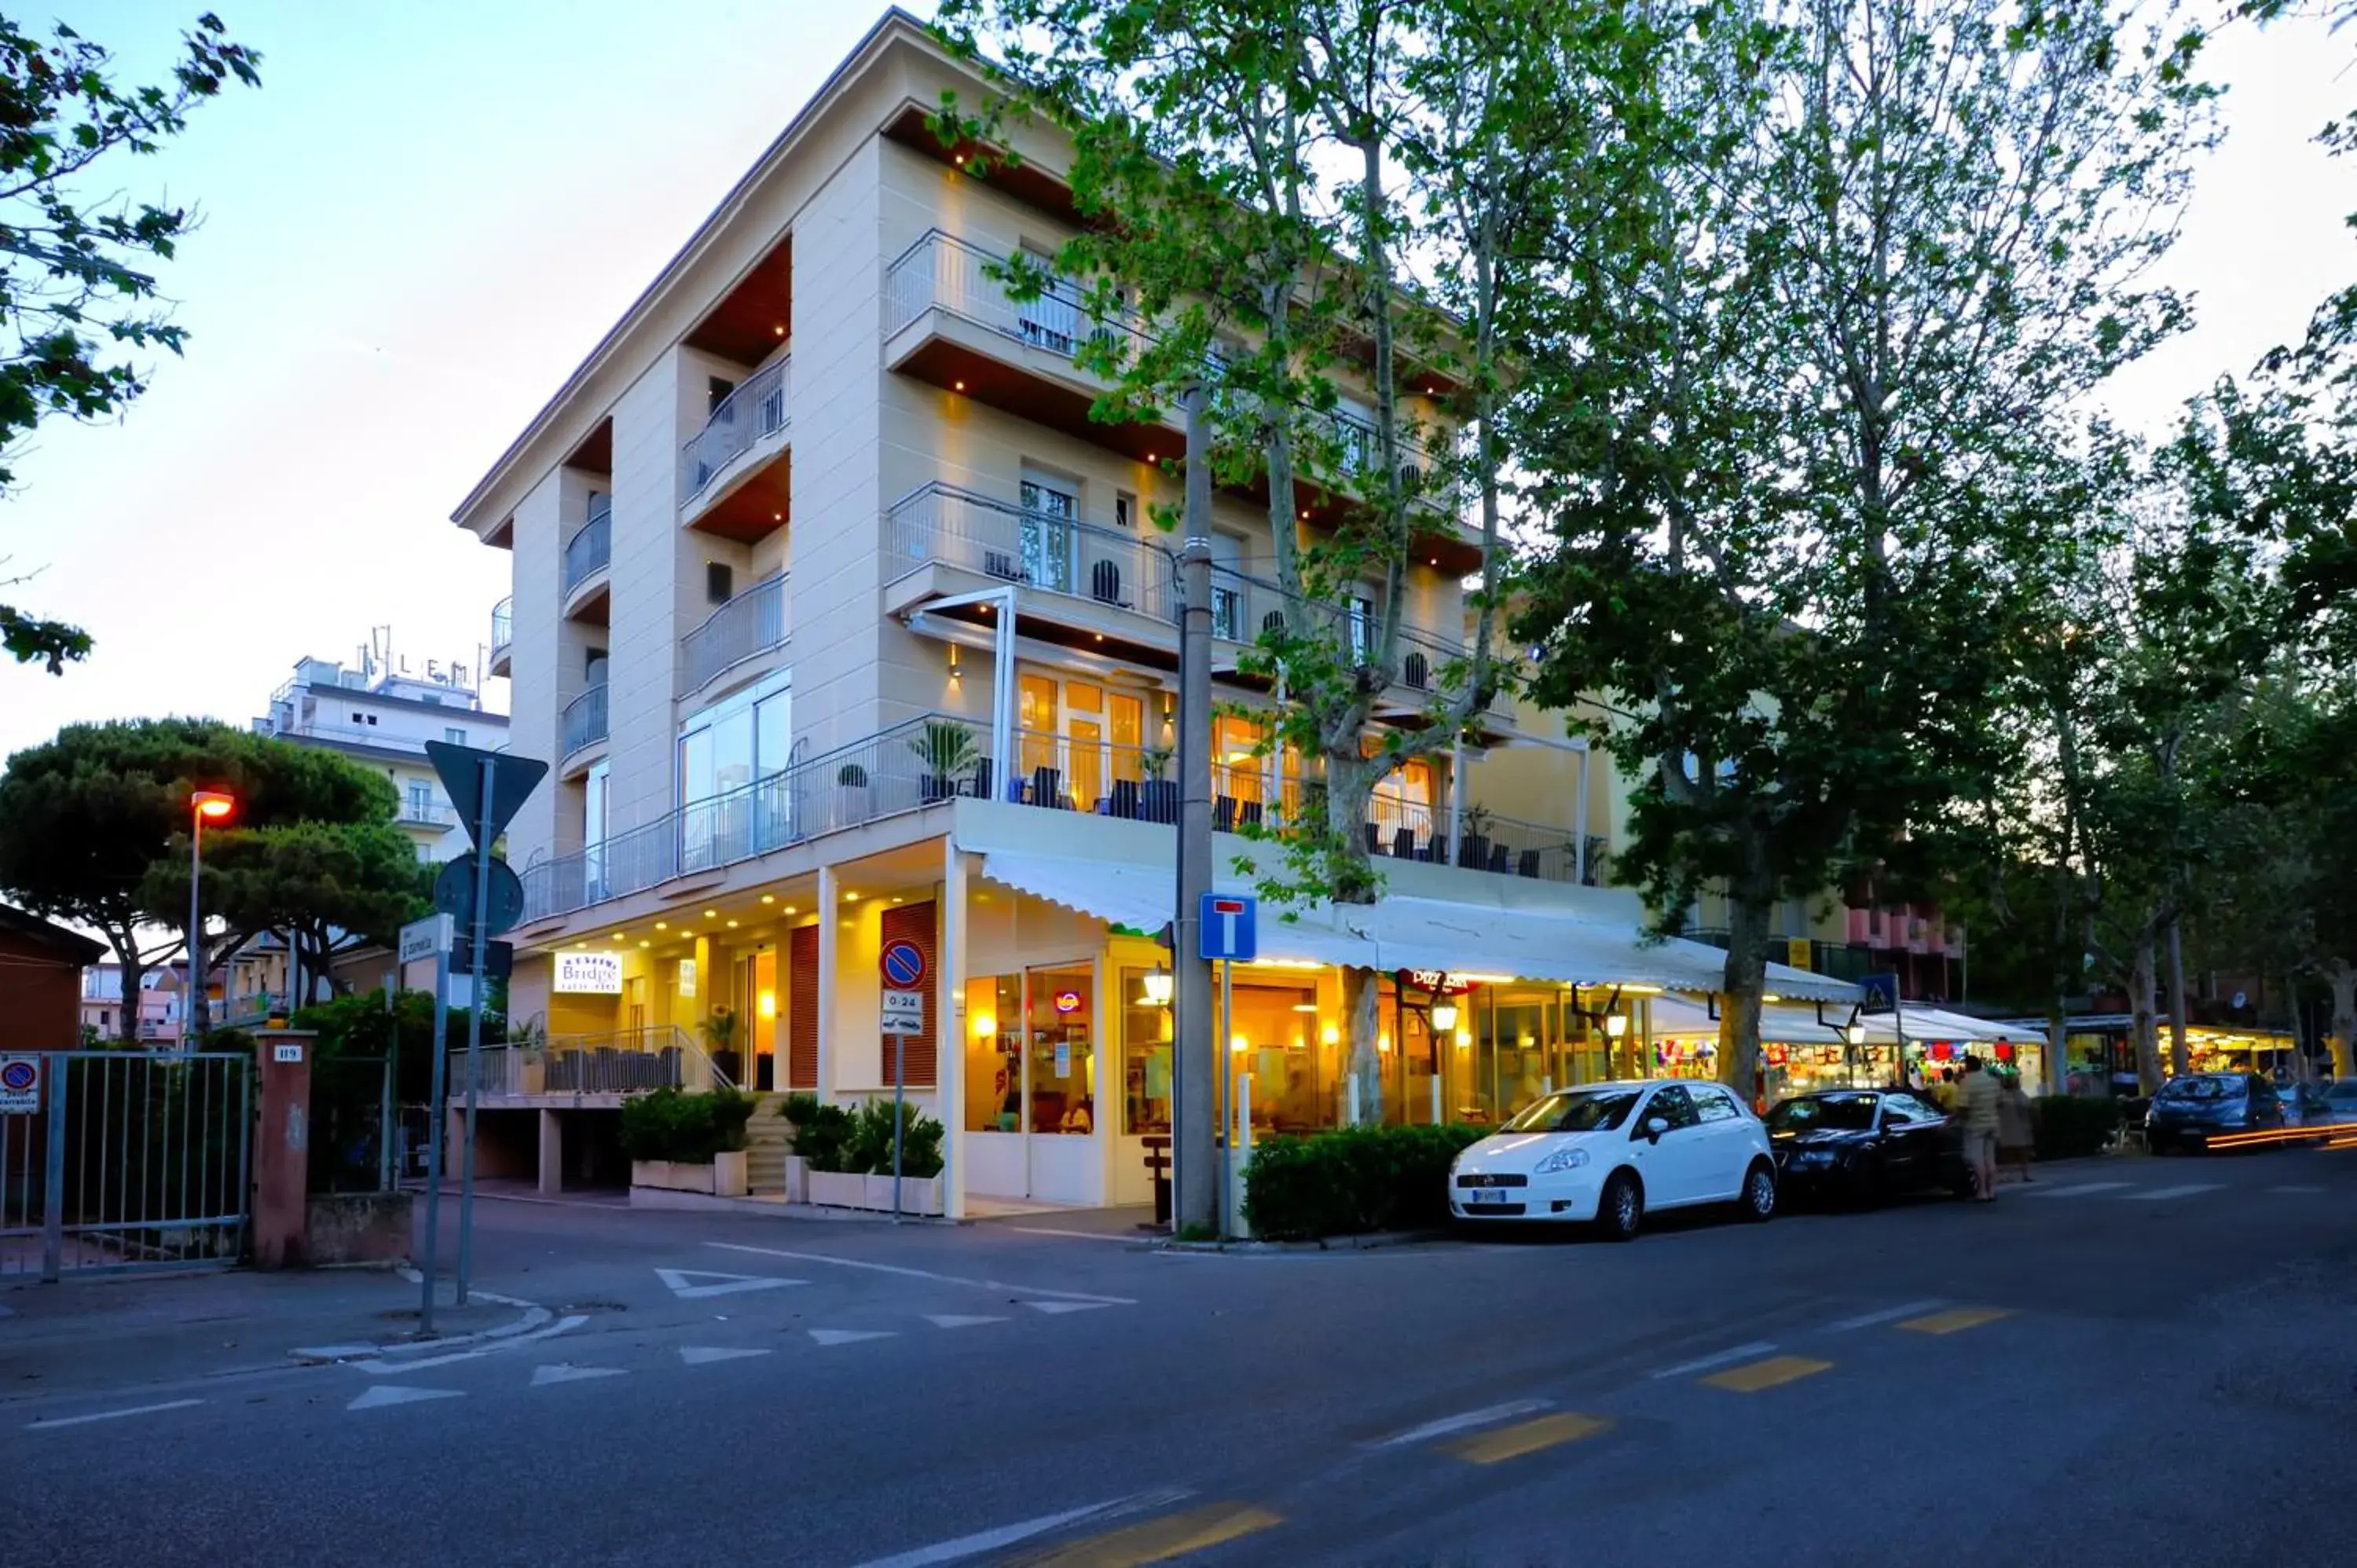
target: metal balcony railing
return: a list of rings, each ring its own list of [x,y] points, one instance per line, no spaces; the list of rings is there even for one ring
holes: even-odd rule
[[[474,1081],[479,1093],[494,1096],[528,1097],[544,1095],[623,1094],[666,1087],[702,1090],[734,1087],[730,1076],[680,1026],[664,1025],[592,1035],[551,1036],[544,1044],[512,1044],[482,1047]],[[468,1084],[468,1057],[463,1049],[450,1054],[449,1071],[453,1094],[462,1094]]]
[[[930,231],[893,263],[888,273],[885,333],[888,338],[931,310],[942,310],[1035,349],[1071,360],[1090,343],[1112,342],[1125,350],[1143,340],[1135,325],[1125,320],[1102,321],[1087,312],[1080,285],[1058,276],[1035,298],[1017,301],[1008,282],[991,274],[1006,259],[938,230]]]
[[[696,691],[731,667],[783,645],[789,637],[787,578],[780,573],[754,585],[718,607],[704,623],[683,638],[681,645],[681,690],[683,694]]]
[[[587,689],[565,707],[561,729],[564,753],[568,755],[606,738],[608,733],[608,686],[602,682]]]
[[[610,564],[611,540],[610,504],[593,511],[582,526],[567,541],[564,551],[562,592],[568,596],[595,574],[606,569]]]
[[[909,564],[936,560],[995,577],[1115,608],[1136,611],[1174,625],[1178,619],[1177,586],[1169,553],[1128,530],[1103,527],[1045,511],[1037,511],[934,480],[895,503],[886,513],[887,550]]]
[[[701,431],[683,445],[681,465],[681,503],[683,507],[700,496],[721,472],[757,443],[788,428],[790,395],[789,358],[781,358],[756,372],[722,400],[713,410]]]
[[[492,612],[490,640],[491,655],[494,660],[508,650],[512,641],[512,598],[500,600]]]
[[[396,820],[403,824],[447,827],[457,825],[457,820],[454,808],[446,802],[431,801],[422,803],[404,800],[397,808]]]

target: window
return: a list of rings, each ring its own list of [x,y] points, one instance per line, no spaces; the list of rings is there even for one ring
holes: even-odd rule
[[[1076,490],[1068,480],[1054,480],[1039,476],[1027,476],[1020,483],[1020,502],[1022,510],[1021,554],[1024,579],[1035,585],[1064,593],[1075,592],[1078,501]]]
[[[1115,526],[1125,530],[1135,530],[1137,519],[1137,501],[1135,496],[1125,491],[1117,491],[1114,498],[1114,513]]]
[[[725,378],[714,376],[707,378],[707,416],[723,403],[735,390],[736,383]],[[592,499],[592,510],[595,511],[595,496]]]
[[[423,781],[412,781],[408,788],[408,813],[412,821],[422,822],[430,820],[433,813],[432,789],[430,784]]]
[[[1719,1122],[1741,1118],[1742,1112],[1731,1096],[1725,1090],[1706,1086],[1690,1088],[1688,1091],[1695,1106],[1699,1120],[1704,1122]]]
[[[706,587],[707,602],[716,606],[725,604],[734,596],[733,583],[733,567],[725,562],[706,562]]]
[[[1149,1000],[1146,989],[1147,970],[1130,968],[1121,971],[1120,989],[1125,1102],[1123,1131],[1131,1136],[1171,1132],[1173,1028],[1171,1006]]]
[[[1350,602],[1349,633],[1351,654],[1355,660],[1363,662],[1372,655],[1374,639],[1374,604],[1371,597],[1364,596],[1351,596]]]
[[[1696,1126],[1700,1119],[1686,1089],[1682,1086],[1669,1086],[1657,1090],[1645,1108],[1638,1127],[1641,1133],[1652,1120],[1659,1119],[1667,1122],[1669,1132]]]
[[[467,744],[467,731],[462,727],[450,726],[444,729],[442,737],[450,744],[463,746]]]
[[[1543,1098],[1506,1122],[1501,1131],[1508,1133],[1538,1132],[1570,1133],[1615,1130],[1624,1123],[1638,1098],[1637,1090],[1622,1089],[1595,1089],[1556,1092]]]

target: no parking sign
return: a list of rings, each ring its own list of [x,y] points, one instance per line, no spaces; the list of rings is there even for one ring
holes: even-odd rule
[[[41,1058],[35,1055],[0,1056],[0,1115],[38,1113],[40,1103]]]

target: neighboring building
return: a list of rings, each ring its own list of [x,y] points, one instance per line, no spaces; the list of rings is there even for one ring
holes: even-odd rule
[[[163,1047],[177,1046],[188,1023],[188,987],[178,963],[158,964],[139,977],[139,991],[133,1033],[141,1044]],[[123,1038],[123,966],[111,959],[90,967],[81,976],[81,1021],[103,1041]]]
[[[103,944],[15,908],[0,904],[0,1050],[75,1049],[81,1042],[79,998],[87,968],[104,953]]]
[[[423,748],[427,741],[447,741],[491,751],[507,747],[509,718],[482,707],[479,678],[471,663],[429,660],[417,667],[392,653],[389,635],[381,633],[352,667],[310,658],[299,661],[293,676],[272,695],[269,714],[253,721],[253,730],[298,744],[327,747],[384,772],[396,789],[396,823],[416,843],[421,859],[445,860],[463,852],[468,842]]]
[[[1075,222],[1056,145],[1027,140],[1021,164],[977,182],[925,126],[946,90],[978,98],[985,85],[899,11],[872,31],[461,504],[455,521],[512,556],[513,598],[494,623],[492,671],[511,673],[515,751],[553,764],[509,834],[525,885],[510,1013],[553,1045],[494,1065],[484,1169],[559,1171],[563,1139],[603,1140],[619,1093],[709,1058],[746,1085],[853,1099],[889,1090],[896,1054],[882,1036],[881,950],[906,941],[920,955],[922,1014],[902,1043],[913,1099],[950,1125],[951,1200],[1138,1201],[1150,1192],[1140,1139],[1169,1129],[1170,1047],[1154,934],[1171,916],[1178,642],[1173,565],[1147,509],[1179,499],[1172,425],[1093,422],[1075,345],[1125,324],[1091,322],[1067,287],[1019,303],[989,273],[994,258],[1055,250]],[[1414,763],[1389,780],[1364,826],[1396,897],[1336,918],[1261,922],[1263,962],[1237,972],[1232,1039],[1256,1124],[1291,1131],[1352,1115],[1340,1042],[1340,964],[1381,971],[1387,1112],[1500,1119],[1547,1085],[1641,1068],[1647,993],[1716,986],[1720,955],[1689,943],[1643,944],[1634,896],[1593,886],[1619,807],[1580,744],[1498,702],[1464,755]],[[1220,827],[1266,821],[1316,786],[1296,757],[1254,761],[1255,687],[1236,676],[1236,647],[1279,610],[1265,504],[1225,491],[1215,500],[1212,618],[1219,698],[1245,711],[1211,719]],[[1465,647],[1461,583],[1481,564],[1478,536],[1437,505],[1419,541],[1406,654],[1377,724],[1412,725]],[[1779,970],[1781,993],[1846,998],[1848,985]],[[1371,430],[1345,395],[1335,433],[1362,452]],[[1420,371],[1411,401],[1431,420],[1449,388]],[[1338,497],[1308,490],[1302,529],[1330,523]],[[1224,886],[1251,841],[1222,836],[1214,858]]]

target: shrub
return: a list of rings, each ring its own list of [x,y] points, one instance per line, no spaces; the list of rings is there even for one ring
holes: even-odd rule
[[[747,1144],[746,1129],[756,1102],[752,1095],[727,1090],[689,1093],[670,1086],[629,1098],[622,1107],[620,1135],[624,1155],[635,1161],[663,1161],[686,1164],[710,1164],[717,1154],[742,1150]]]
[[[2119,1102],[2110,1096],[2049,1095],[2033,1101],[2036,1127],[2035,1151],[2040,1159],[2059,1159],[2088,1155],[2099,1152],[2120,1125],[2122,1113]]]
[[[826,1173],[846,1173],[855,1169],[848,1162],[848,1150],[853,1130],[853,1117],[842,1107],[821,1103],[813,1094],[803,1092],[790,1094],[780,1106],[780,1114],[791,1125],[793,1153],[805,1160],[812,1170]]]
[[[888,1176],[892,1173],[896,1119],[894,1103],[888,1099],[871,1100],[851,1117],[852,1128],[848,1150],[849,1170]],[[943,1167],[941,1147],[944,1133],[942,1123],[909,1108],[902,1146],[902,1176],[910,1179],[925,1179],[939,1174]]]
[[[1488,1134],[1484,1129],[1449,1123],[1445,1125],[1355,1127],[1301,1137],[1275,1137],[1256,1145],[1246,1166],[1243,1213],[1256,1237],[1294,1239],[1437,1226],[1448,1219],[1448,1174],[1456,1154]]]

